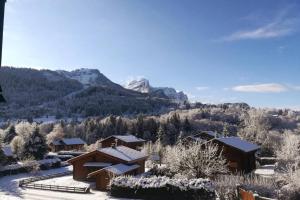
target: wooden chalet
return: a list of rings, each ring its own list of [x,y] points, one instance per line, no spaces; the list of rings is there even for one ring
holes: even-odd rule
[[[56,140],[52,142],[49,146],[52,152],[64,151],[77,150],[81,150],[84,146],[86,144],[82,139],[78,138],[65,138],[57,140]]]
[[[261,148],[257,145],[241,139],[242,138],[236,137],[224,137],[220,138],[217,138],[212,140],[212,142],[217,144],[222,148],[224,157],[227,159],[228,163],[229,170],[233,172],[240,172],[249,173],[255,169],[256,167],[256,157],[255,155],[256,151],[260,149]]]
[[[130,148],[138,150],[139,149],[144,145],[146,141],[133,135],[113,135],[104,139],[100,142],[102,148],[110,147],[115,144],[118,146],[122,145]]]
[[[76,180],[88,180],[96,182],[96,189],[101,190],[106,190],[112,177],[122,175],[129,175],[127,174],[135,175],[140,174],[145,172],[145,161],[147,160],[148,156],[141,152],[130,148],[125,146],[115,146],[103,148],[75,157],[67,161],[73,166],[73,178]]]
[[[188,145],[190,141],[191,142],[197,142],[204,145],[208,142],[211,142],[218,145],[224,156],[227,160],[229,169],[232,172],[241,172],[248,173],[252,171],[256,168],[256,157],[255,152],[261,148],[257,145],[244,140],[238,137],[225,137],[218,133],[210,131],[205,131],[200,133],[193,136],[189,136],[184,139],[184,143]]]
[[[194,135],[187,136],[187,137],[183,139],[183,143],[187,145],[191,142],[194,142],[203,143],[218,137],[221,137],[222,135],[216,132],[210,131],[203,131],[199,133]]]

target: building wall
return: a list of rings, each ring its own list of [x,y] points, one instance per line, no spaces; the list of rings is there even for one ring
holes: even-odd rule
[[[78,144],[74,145],[51,145],[49,146],[52,152],[65,151],[75,150],[79,150],[83,149],[84,145],[82,144]]]
[[[99,190],[103,191],[107,190],[111,180],[114,176],[113,174],[108,172],[104,170],[103,171],[97,174],[96,177],[96,189]],[[136,170],[134,170],[129,172],[128,172],[123,175],[134,175],[136,174]]]
[[[88,174],[92,172],[91,169],[84,166],[83,165],[87,162],[103,162],[115,164],[123,163],[125,164],[127,163],[121,160],[107,155],[100,152],[94,151],[96,152],[92,153],[91,154],[74,161],[72,164],[73,166],[73,178],[76,180],[86,180]],[[97,169],[94,168],[95,172]]]
[[[223,152],[222,152],[225,158],[227,159],[228,163],[229,170],[232,172],[243,172],[248,173],[255,169],[256,168],[255,159],[255,152],[246,153],[242,151],[227,145],[225,145],[217,141],[214,141],[214,143],[217,143],[220,147],[220,151],[222,147],[223,148]]]
[[[123,141],[119,140],[117,142],[117,146],[122,146],[120,145],[124,146],[134,149],[138,149],[138,148],[143,146],[144,142],[143,142],[127,143]],[[111,137],[106,139],[101,142],[102,148],[110,147],[116,142],[114,137]]]

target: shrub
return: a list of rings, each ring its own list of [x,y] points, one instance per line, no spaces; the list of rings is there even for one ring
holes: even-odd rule
[[[157,199],[193,199],[210,200],[215,199],[215,194],[213,184],[209,180],[205,179],[190,179],[192,180],[184,179],[171,179],[167,177],[157,177],[155,176],[147,178],[143,177],[142,178],[126,177],[118,177],[112,180],[111,187],[111,195],[113,196],[127,198]]]
[[[238,200],[237,190],[237,186],[239,186],[243,188],[248,191],[251,191],[260,195],[261,196],[271,198],[277,197],[277,193],[276,192],[277,188],[274,180],[259,177],[250,175],[223,175],[217,177],[214,182],[215,184],[216,192],[220,200]]]
[[[185,176],[188,178],[204,178],[211,177],[217,174],[224,173],[228,171],[226,164],[226,159],[222,156],[222,152],[219,152],[219,148],[217,144],[209,142],[204,144],[195,143],[188,146],[182,145],[183,144],[178,144],[172,147],[167,147],[165,155],[165,162],[167,166],[171,171],[172,173],[176,174],[180,174]]]

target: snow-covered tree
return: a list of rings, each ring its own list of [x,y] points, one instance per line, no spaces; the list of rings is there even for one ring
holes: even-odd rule
[[[19,159],[33,158],[34,159],[42,159],[47,151],[47,146],[45,138],[42,134],[40,134],[38,126],[35,124],[23,123],[21,124],[16,126],[17,133],[18,135],[14,137],[14,138],[11,143],[11,145],[13,152],[17,155]]]
[[[56,124],[51,132],[46,136],[47,142],[47,144],[51,144],[54,141],[58,139],[62,139],[64,136],[64,131],[61,125],[60,124]]]
[[[15,138],[11,141],[10,145],[14,154],[16,154],[18,158],[22,158],[23,157],[24,147],[24,142],[23,137],[18,135],[19,136],[13,137]]]
[[[165,162],[167,166],[172,172],[176,174],[180,174],[189,178],[203,178],[210,177],[214,175],[219,173],[223,173],[227,172],[226,161],[222,155],[222,151],[220,154],[218,145],[209,142],[201,145],[197,143],[192,144],[187,147],[181,144],[178,144],[172,147],[168,147],[165,153]]]
[[[283,138],[283,142],[281,146],[277,152],[276,152],[278,160],[278,164],[280,168],[286,168],[291,167],[295,168],[299,167],[300,163],[300,137],[297,135],[290,133],[292,132],[286,131]]]

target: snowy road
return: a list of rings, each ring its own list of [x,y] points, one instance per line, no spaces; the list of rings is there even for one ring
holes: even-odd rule
[[[114,199],[109,197],[106,192],[102,192],[93,190],[88,194],[81,194],[71,193],[57,192],[41,190],[28,189],[24,188],[24,189],[18,187],[18,181],[24,178],[32,177],[34,175],[26,173],[11,176],[7,176],[0,178],[0,200],[97,200]],[[82,184],[87,184],[85,183],[80,183],[73,180],[70,175],[65,177],[56,178],[43,181],[46,183],[55,183],[64,185],[67,184],[77,185],[78,186]],[[58,173],[64,172],[73,170],[71,166],[67,167],[63,167],[58,169],[46,170],[48,171],[42,171],[37,174],[38,176],[42,175]]]

